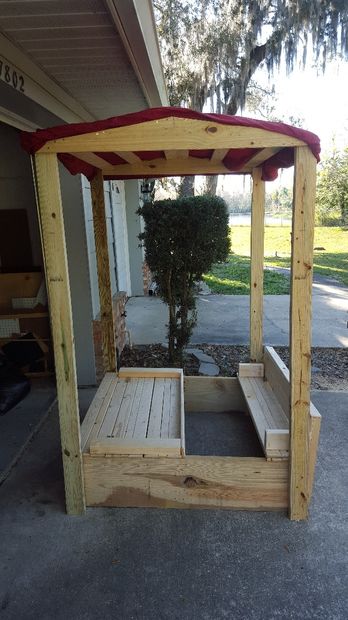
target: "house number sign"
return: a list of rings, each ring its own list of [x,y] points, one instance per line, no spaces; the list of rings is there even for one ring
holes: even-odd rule
[[[25,81],[23,75],[14,67],[10,64],[4,59],[0,57],[0,79],[7,84],[20,92],[25,93]]]

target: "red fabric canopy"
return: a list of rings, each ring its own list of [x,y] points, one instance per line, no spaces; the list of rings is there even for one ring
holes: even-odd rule
[[[169,117],[186,118],[220,123],[226,125],[252,127],[270,131],[296,138],[306,143],[319,162],[320,144],[319,137],[308,131],[282,123],[272,122],[236,116],[200,113],[186,108],[170,107],[148,109],[138,112],[93,122],[62,125],[33,132],[21,132],[21,141],[23,148],[33,155],[49,141],[61,138],[101,131],[114,128],[132,125]],[[294,147],[286,147],[262,164],[263,174],[263,180],[267,181],[274,180],[277,176],[279,168],[290,167],[294,162]],[[231,149],[222,161],[225,167],[232,172],[238,172],[261,149]],[[72,174],[83,174],[90,180],[95,176],[97,169],[93,166],[68,153],[57,156]],[[127,163],[119,156],[114,153],[94,153],[114,166]],[[165,157],[163,151],[134,152],[142,161]],[[209,158],[210,152],[206,150],[189,150],[189,156],[199,158]],[[133,174],[126,177],[115,173],[110,179],[136,178]],[[155,177],[153,172],[146,176]]]

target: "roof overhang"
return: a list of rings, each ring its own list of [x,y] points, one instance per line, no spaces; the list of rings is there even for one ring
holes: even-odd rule
[[[282,123],[275,123],[242,117],[201,113],[181,108],[156,108],[140,112],[95,122],[61,126],[22,135],[22,142],[25,149],[32,153],[55,153],[72,174],[84,173],[90,181],[100,169],[105,179],[156,178],[168,176],[232,174],[249,174],[254,168],[262,166],[264,181],[276,178],[278,169],[291,166],[294,162],[294,148],[307,145],[319,161],[320,141],[316,134]]]
[[[105,0],[122,40],[127,53],[147,101],[150,107],[163,106],[168,105],[168,98],[166,89],[153,9],[152,0]]]

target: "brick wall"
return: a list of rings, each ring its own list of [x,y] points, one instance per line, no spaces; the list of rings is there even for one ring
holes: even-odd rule
[[[121,354],[126,342],[126,323],[124,314],[127,297],[126,292],[118,292],[113,298],[113,312],[116,337],[116,347],[118,358]],[[96,371],[97,381],[99,384],[105,373],[105,370],[103,366],[102,345],[101,330],[101,322],[97,317],[93,322],[93,334],[94,348]]]
[[[152,281],[152,275],[148,265],[144,260],[142,270],[143,268],[143,285],[144,295],[148,295],[149,289],[149,287]]]

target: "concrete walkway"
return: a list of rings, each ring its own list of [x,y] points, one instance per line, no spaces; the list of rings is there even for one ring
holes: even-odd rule
[[[2,620],[104,620],[115,618],[126,620],[276,620],[346,620],[348,616],[348,551],[347,495],[348,393],[315,392],[312,399],[323,415],[318,467],[309,522],[290,522],[283,513],[241,512],[209,510],[109,509],[98,508],[88,509],[85,517],[67,517],[64,512],[61,459],[58,437],[58,415],[54,411],[18,465],[0,489],[0,615]]]
[[[198,322],[191,339],[192,344],[206,343],[215,344],[249,344],[249,296],[211,295],[201,295],[198,300]],[[313,325],[312,330],[313,346],[334,347],[348,347],[348,289],[325,278],[325,281],[313,283]],[[160,299],[153,297],[132,297],[127,304],[127,327],[130,331],[132,344],[148,344],[166,342],[167,309]],[[287,345],[289,338],[289,295],[269,295],[264,297],[264,325],[265,343],[276,346]]]

